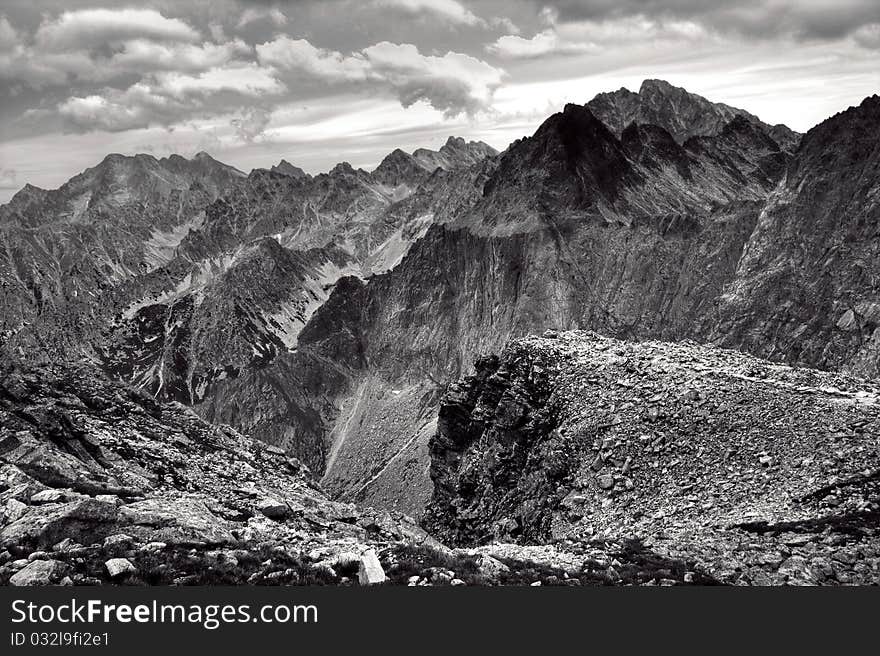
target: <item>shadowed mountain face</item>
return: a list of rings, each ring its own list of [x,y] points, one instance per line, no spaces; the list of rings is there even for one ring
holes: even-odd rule
[[[287,163],[243,175],[227,168],[180,163],[179,190],[143,181],[127,196],[108,183],[94,197],[124,202],[125,212],[94,214],[83,227],[80,192],[24,190],[0,211],[0,226],[12,247],[0,254],[5,296],[14,310],[3,318],[10,345],[27,352],[91,358],[113,375],[163,398],[190,404],[206,419],[231,425],[286,449],[323,474],[326,488],[338,497],[420,514],[432,493],[428,448],[443,391],[484,352],[500,350],[508,340],[548,329],[588,329],[628,340],[693,340],[735,347],[770,359],[877,376],[877,242],[878,126],[877,98],[837,115],[803,136],[658,81],[646,81],[637,95],[624,90],[599,96],[586,105],[569,105],[499,155],[483,144],[451,138],[439,151],[391,152],[373,173],[340,164],[328,173],[310,177]],[[128,223],[151,227],[124,240],[113,227],[130,213]]]

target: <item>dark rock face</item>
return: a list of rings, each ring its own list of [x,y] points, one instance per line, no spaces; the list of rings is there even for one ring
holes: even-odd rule
[[[880,370],[880,309],[877,286],[880,208],[875,200],[880,184],[880,136],[875,128],[880,122],[880,100],[876,96],[824,122],[806,134],[796,158],[792,161],[783,184],[770,195],[740,263],[735,282],[720,299],[719,322],[711,334],[720,343],[769,357],[835,369],[842,368],[875,378]]]
[[[621,342],[589,333],[573,332],[512,342],[500,356],[478,360],[475,374],[452,387],[441,406],[437,433],[431,443],[431,474],[435,487],[424,525],[452,544],[484,544],[492,539],[538,545],[554,539],[564,552],[587,540],[633,536],[669,555],[694,560],[719,581],[742,583],[870,583],[880,571],[880,450],[873,436],[880,424],[877,387],[844,375],[784,367],[734,352],[682,344]],[[866,554],[852,561],[851,553]]]

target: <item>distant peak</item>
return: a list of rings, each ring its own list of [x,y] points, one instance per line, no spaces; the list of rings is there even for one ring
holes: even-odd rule
[[[676,87],[667,81],[659,79],[645,79],[641,84],[639,92],[640,94],[656,91],[685,90],[678,87]]]
[[[281,174],[296,178],[306,178],[310,176],[300,168],[292,164],[284,158],[278,164],[271,167],[272,172]]]

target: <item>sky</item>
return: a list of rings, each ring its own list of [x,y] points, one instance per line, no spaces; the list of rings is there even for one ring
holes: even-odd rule
[[[439,148],[450,135],[482,140],[501,150],[513,140],[531,134],[544,119],[570,102],[584,104],[598,92],[639,87],[644,78],[660,78],[717,101],[747,109],[769,123],[784,123],[800,132],[880,91],[880,0],[863,0],[319,0],[141,0],[135,4],[94,0],[0,0],[0,202],[5,202],[26,183],[53,189],[110,153],[190,156],[202,150],[243,170],[270,166],[283,158],[312,173],[328,170],[341,160],[370,170],[392,149]]]

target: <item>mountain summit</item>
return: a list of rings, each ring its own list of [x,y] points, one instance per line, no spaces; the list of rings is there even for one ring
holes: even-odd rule
[[[647,79],[642,84],[637,94],[623,87],[615,92],[600,93],[587,104],[591,111],[619,136],[630,123],[653,124],[665,128],[680,144],[693,136],[712,136],[718,134],[735,117],[742,116],[766,129],[783,149],[790,151],[796,148],[800,135],[783,125],[770,126],[748,112],[722,103],[716,103],[662,80]]]

